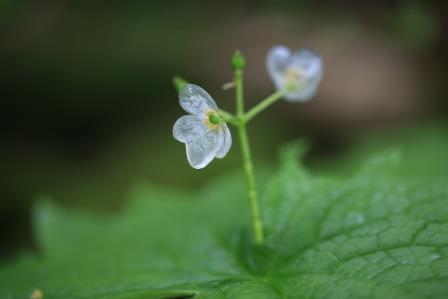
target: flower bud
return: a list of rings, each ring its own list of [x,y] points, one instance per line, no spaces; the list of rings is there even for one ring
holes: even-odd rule
[[[175,87],[178,92],[186,85],[188,84],[188,81],[178,76],[173,77],[173,80],[172,80]]]
[[[240,71],[244,69],[245,65],[245,59],[242,53],[238,50],[237,50],[232,57],[231,64],[234,71]]]

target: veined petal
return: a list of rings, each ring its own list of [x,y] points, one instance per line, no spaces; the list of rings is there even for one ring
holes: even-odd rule
[[[186,145],[187,159],[189,163],[193,168],[197,169],[201,169],[208,165],[216,156],[216,154],[220,147],[220,141],[221,135],[218,130],[210,130],[204,125],[205,132],[193,140],[189,141]]]
[[[291,67],[296,68],[300,70],[301,74],[307,78],[313,78],[321,76],[322,72],[322,59],[317,53],[310,49],[302,49],[293,54],[291,63]]]
[[[179,98],[180,104],[184,110],[194,115],[203,116],[207,111],[212,110],[218,110],[217,106],[215,102],[212,98],[205,90],[198,86],[193,84],[187,84],[180,90],[179,94]]]
[[[230,131],[227,125],[226,124],[222,124],[220,132],[221,131],[222,131],[221,143],[220,147],[217,152],[216,154],[216,158],[224,158],[228,152],[232,144],[232,139]]]
[[[314,51],[307,49],[302,49],[293,54],[291,63],[290,68],[300,74],[300,81],[297,82],[297,88],[289,93],[285,95],[285,99],[292,101],[299,101],[303,102],[307,101],[313,97],[317,90],[319,84],[322,77],[323,72],[323,68],[322,59]]]
[[[274,82],[277,89],[283,88],[286,83],[286,80],[284,75],[287,69],[291,62],[291,52],[287,47],[283,46],[274,46],[269,52],[267,58],[267,69],[269,74]]]
[[[190,115],[186,115],[179,118],[176,122],[173,127],[173,137],[177,140],[181,142],[186,143],[198,138],[202,134],[204,134],[204,127],[203,120],[196,116]]]

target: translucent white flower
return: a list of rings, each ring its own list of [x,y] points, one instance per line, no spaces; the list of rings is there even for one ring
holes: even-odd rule
[[[284,96],[286,100],[293,101],[306,102],[315,94],[323,73],[323,65],[322,60],[314,51],[307,49],[302,49],[294,53],[292,53],[286,46],[275,46],[269,51],[267,58],[267,66],[268,72],[274,82],[277,89],[289,88],[288,93]]]
[[[222,121],[218,113],[218,108],[216,104],[209,94],[199,86],[191,84],[187,84],[180,90],[179,97],[180,104],[184,110],[191,114],[180,117],[173,126],[173,135],[175,139],[186,144],[186,149],[187,159],[190,165],[196,169],[201,169],[208,165],[214,158],[223,158],[228,152],[231,146],[232,142],[230,131],[226,123]]]

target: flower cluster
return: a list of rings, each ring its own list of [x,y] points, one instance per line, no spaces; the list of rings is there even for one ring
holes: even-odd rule
[[[221,113],[212,97],[201,87],[191,84],[184,84],[179,93],[180,106],[191,115],[181,116],[174,125],[173,135],[176,140],[185,143],[188,163],[195,169],[201,169],[208,165],[214,158],[224,158],[231,147],[232,141],[230,130],[224,120]],[[314,96],[322,76],[323,68],[321,58],[311,50],[303,49],[293,53],[285,46],[275,46],[269,52],[266,59],[267,69],[276,88],[286,100],[291,101],[305,102]],[[271,96],[266,99],[270,103],[263,105],[263,101],[260,106],[267,106],[277,99]],[[248,112],[251,116],[256,114],[266,107]],[[240,53],[238,59],[244,61]]]
[[[248,189],[247,197],[251,213],[252,223],[253,241],[255,245],[262,245],[264,238],[264,229],[257,197],[257,191],[254,172],[246,126],[255,116],[281,98],[291,101],[305,102],[315,94],[322,76],[322,62],[320,57],[310,50],[301,50],[292,54],[289,49],[283,46],[276,46],[269,53],[267,57],[267,69],[276,87],[277,91],[263,100],[246,112],[244,108],[243,76],[245,65],[245,59],[241,52],[236,51],[232,58],[231,63],[234,73],[234,79],[232,83],[226,85],[235,88],[236,111],[235,115],[219,109],[211,96],[203,89],[197,85],[189,84],[184,80],[178,77],[174,78],[174,83],[179,91],[179,99],[181,107],[190,114],[179,118],[173,126],[173,135],[176,140],[185,143],[188,163],[195,169],[201,169],[208,165],[214,158],[224,158],[232,145],[232,137],[226,122],[230,122],[238,128],[239,140]]]

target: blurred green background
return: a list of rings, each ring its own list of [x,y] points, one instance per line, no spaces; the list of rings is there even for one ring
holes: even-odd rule
[[[233,77],[228,61],[234,50],[241,49],[247,58],[246,85],[247,106],[252,105],[272,92],[273,86],[265,70],[265,55],[272,45],[283,44],[295,49],[306,47],[315,49],[324,59],[325,73],[317,97],[307,104],[278,103],[250,124],[250,137],[257,166],[273,164],[279,144],[305,135],[313,146],[306,162],[313,171],[335,173],[349,169],[346,156],[364,154],[384,146],[404,143],[411,150],[429,138],[432,147],[419,155],[445,157],[442,145],[447,143],[445,124],[448,110],[446,73],[448,42],[448,6],[445,1],[291,1],[138,1],[60,0],[48,1],[0,0],[0,76],[2,116],[0,158],[1,171],[0,190],[0,259],[8,256],[24,246],[33,247],[30,213],[33,197],[44,193],[64,204],[112,213],[118,211],[126,199],[129,188],[139,182],[196,188],[207,183],[211,178],[240,167],[237,141],[226,159],[215,161],[203,171],[193,170],[186,162],[184,146],[172,138],[172,124],[183,114],[171,81],[172,75],[180,75],[205,88],[224,109],[233,111],[233,93],[220,88]],[[445,175],[447,169],[434,163]]]

